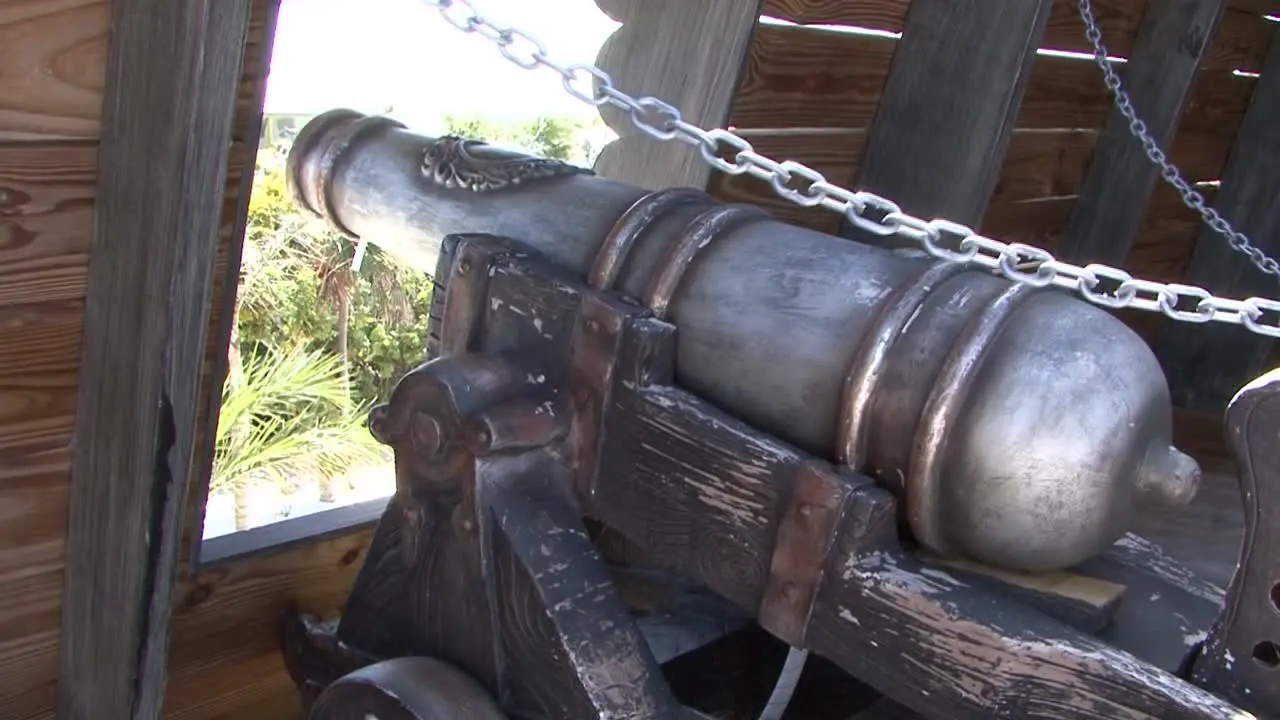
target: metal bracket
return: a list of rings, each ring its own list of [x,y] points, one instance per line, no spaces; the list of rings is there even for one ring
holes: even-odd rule
[[[1192,677],[1199,684],[1250,711],[1267,715],[1280,714],[1280,368],[1244,387],[1231,402],[1226,413],[1226,431],[1237,461],[1244,507],[1245,528],[1239,561],[1226,597],[1223,612],[1194,665]]]

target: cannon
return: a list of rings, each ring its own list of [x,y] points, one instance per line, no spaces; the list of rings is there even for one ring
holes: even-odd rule
[[[753,206],[725,204],[687,187],[648,192],[558,161],[530,156],[463,137],[424,137],[387,118],[339,110],[316,117],[298,135],[287,165],[297,203],[333,226],[423,268],[436,268],[428,356],[369,417],[370,431],[395,451],[396,488],[337,627],[290,616],[281,624],[286,659],[311,718],[698,718],[678,701],[660,672],[664,656],[617,588],[615,566],[641,561],[705,589],[798,651],[814,651],[881,693],[927,717],[1221,718],[1280,711],[1280,693],[1264,658],[1276,624],[1265,517],[1279,467],[1280,375],[1269,376],[1239,394],[1228,419],[1254,515],[1224,610],[1214,590],[1169,570],[1166,558],[1128,531],[1140,506],[1186,504],[1196,494],[1201,469],[1172,444],[1171,402],[1161,369],[1141,339],[1110,314],[1053,289],[1040,289],[905,249],[891,250],[786,225]],[[1050,576],[1097,581],[1087,593],[1047,590],[1035,581]],[[617,537],[629,550],[613,558],[603,539]]]

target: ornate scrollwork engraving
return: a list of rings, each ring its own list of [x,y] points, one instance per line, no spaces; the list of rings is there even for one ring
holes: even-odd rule
[[[429,181],[445,188],[487,192],[499,190],[524,183],[578,174],[595,174],[590,170],[557,160],[530,156],[490,145],[484,142],[453,135],[448,135],[439,138],[426,149],[422,161],[422,173]]]

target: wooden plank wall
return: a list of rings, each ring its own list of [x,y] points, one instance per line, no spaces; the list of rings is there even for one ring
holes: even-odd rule
[[[777,159],[794,159],[813,166],[837,184],[857,184],[866,143],[906,21],[910,0],[766,0],[761,15],[793,24],[762,23],[758,26],[728,122],[763,152]],[[978,228],[994,237],[1059,250],[1113,103],[1093,58],[1039,54],[1035,59],[995,188]],[[1280,0],[1229,0],[1186,92],[1187,97],[1170,148],[1170,157],[1193,182],[1220,179],[1258,79],[1247,74],[1260,72],[1278,26],[1263,15],[1280,15]],[[1196,214],[1184,206],[1175,191],[1161,181],[1150,195],[1123,267],[1137,276],[1173,282],[1189,277],[1188,268],[1203,225]],[[835,235],[840,232],[840,217],[821,209],[799,209],[780,200],[759,179],[714,175],[709,188],[722,199],[761,204],[787,220]],[[1129,57],[1142,27],[1148,0],[1094,0],[1095,11],[1112,56]],[[1074,0],[1054,0],[1040,47],[1049,50],[1092,53]],[[1162,316],[1126,312],[1122,317],[1151,342],[1159,333]],[[1203,192],[1212,203],[1215,190],[1207,187]],[[836,30],[861,27],[860,35]],[[1270,362],[1280,365],[1280,352]]]
[[[0,589],[0,718],[16,720],[54,716],[71,436],[80,348],[111,0],[0,0]],[[363,533],[272,556],[183,575],[176,591],[166,716],[182,718],[246,717],[296,717],[296,697],[277,655],[271,624],[291,598],[318,612],[334,613],[349,587],[368,537]],[[214,295],[216,309],[228,286],[243,176],[256,148],[263,64],[270,42],[268,27],[276,0],[257,0],[255,4],[237,113]],[[206,348],[205,401],[221,384],[213,376],[220,347],[225,345],[225,323],[215,310]],[[203,497],[192,494],[193,519],[201,514]]]
[[[0,589],[0,718],[22,718],[51,716],[54,705],[69,484],[70,440],[73,420],[95,182],[98,124],[101,110],[110,5],[107,0],[0,0]]]

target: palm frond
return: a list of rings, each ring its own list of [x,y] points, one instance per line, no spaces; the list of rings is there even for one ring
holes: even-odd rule
[[[219,418],[211,492],[230,490],[256,480],[287,484],[299,478],[326,479],[340,475],[355,466],[373,463],[385,458],[385,452],[364,427],[364,409],[352,405],[343,381],[340,360],[334,356],[295,348],[246,358],[240,382],[225,389],[222,410]]]

